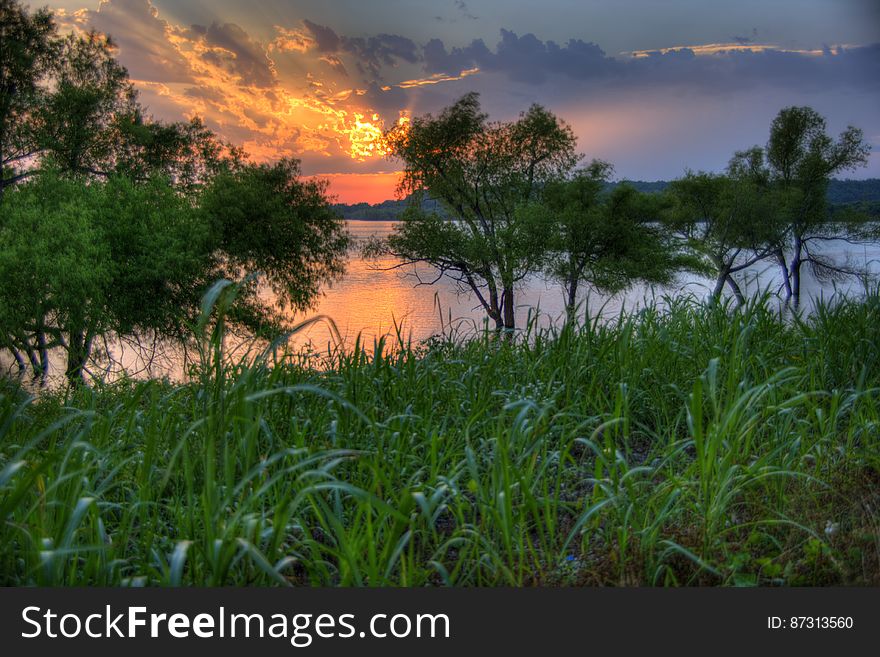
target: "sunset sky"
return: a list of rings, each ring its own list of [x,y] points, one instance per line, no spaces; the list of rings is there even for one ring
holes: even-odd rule
[[[808,103],[825,115],[835,134],[851,123],[862,128],[875,151],[880,150],[880,8],[878,0],[678,0],[466,0],[248,0],[58,0],[49,2],[63,27],[94,28],[111,35],[151,114],[172,121],[196,115],[261,161],[290,155],[302,159],[304,173],[330,177],[332,190],[342,202],[375,202],[394,197],[397,164],[378,153],[376,137],[403,116],[437,111],[470,90],[478,91],[491,118],[511,119],[535,101],[547,106],[574,126],[581,153],[613,162],[617,177],[648,180],[676,178],[687,169],[721,170],[734,150],[765,143],[771,119],[782,106]],[[880,155],[873,153],[869,166],[851,177],[880,177]]]

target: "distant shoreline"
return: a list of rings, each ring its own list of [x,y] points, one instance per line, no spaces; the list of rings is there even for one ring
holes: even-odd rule
[[[848,205],[856,203],[870,204],[876,212],[880,215],[880,177],[862,180],[838,179],[831,179],[828,190],[828,203],[833,206]],[[395,221],[399,219],[411,202],[407,199],[390,199],[374,204],[363,202],[355,204],[334,204],[333,208],[347,220],[366,221]],[[664,191],[669,184],[669,181],[633,181],[626,180],[607,184],[609,190],[623,183],[630,184],[642,193],[658,193]],[[426,199],[421,205],[426,212],[435,212],[443,216],[445,212],[440,203],[433,199]]]

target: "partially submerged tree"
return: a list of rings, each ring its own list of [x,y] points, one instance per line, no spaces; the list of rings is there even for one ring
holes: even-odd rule
[[[576,172],[570,178],[548,182],[544,189],[542,201],[522,210],[536,224],[534,232],[546,235],[543,269],[550,277],[560,282],[564,289],[568,316],[572,317],[577,307],[579,291],[582,283],[603,292],[617,292],[628,288],[636,282],[669,283],[681,264],[678,250],[665,226],[658,221],[662,199],[657,195],[642,194],[627,184],[617,185],[610,193],[606,191],[612,168],[607,162],[593,161],[589,166]]]
[[[517,209],[539,198],[546,184],[568,173],[576,165],[575,138],[569,126],[538,104],[533,106],[513,122],[490,122],[480,108],[477,94],[471,92],[436,116],[415,117],[409,125],[399,125],[385,134],[390,155],[404,163],[400,193],[411,194],[414,201],[386,245],[406,263],[426,262],[436,268],[438,276],[447,276],[472,293],[499,330],[515,328],[515,286],[538,267],[544,252],[544,235],[534,233],[532,222],[523,221]],[[451,221],[423,212],[419,203],[424,193],[442,203]]]
[[[165,334],[182,324],[181,307],[198,297],[195,288],[186,295],[183,290],[197,283],[194,268],[203,239],[196,235],[184,201],[161,181],[138,186],[123,178],[113,177],[105,183],[88,184],[47,171],[8,192],[3,202],[0,237],[0,305],[4,310],[0,322],[6,345],[15,355],[20,367],[25,363],[20,353],[26,353],[36,374],[47,375],[47,350],[60,346],[66,353],[68,379],[80,382],[95,339],[109,333],[130,334],[149,329]]]
[[[216,279],[226,277],[238,280],[255,271],[264,273],[277,299],[298,310],[309,306],[318,294],[320,285],[341,272],[347,239],[342,222],[333,212],[325,192],[326,183],[299,180],[297,162],[287,161],[274,165],[248,165],[235,174],[221,174],[203,193],[198,207],[160,176],[137,182],[119,174],[91,181],[46,170],[6,194],[0,216],[0,346],[10,350],[22,370],[30,366],[37,375],[46,376],[49,350],[59,346],[67,355],[66,375],[73,384],[81,382],[96,342],[108,336],[159,337],[185,341],[199,313],[201,296]],[[277,334],[286,327],[275,303],[251,284],[233,308],[229,320],[259,335]]]
[[[830,223],[827,202],[827,188],[832,175],[866,165],[870,149],[865,142],[861,130],[850,126],[835,140],[828,135],[825,119],[810,107],[789,107],[782,109],[772,123],[766,153],[771,179],[777,188],[782,227],[776,240],[780,245],[774,252],[786,283],[790,282],[788,293],[796,306],[800,302],[802,264],[809,263],[819,272],[834,272],[836,265],[820,255],[811,245],[840,235],[839,227]],[[790,254],[786,264],[786,247]]]
[[[201,194],[199,210],[208,226],[215,258],[213,276],[241,279],[244,272],[260,272],[274,294],[280,310],[304,310],[312,306],[322,285],[342,274],[349,241],[344,223],[332,207],[325,180],[301,178],[298,160],[284,159],[275,164],[249,164],[217,174]],[[253,330],[276,329],[283,320],[262,298],[252,294],[243,296],[237,312],[239,319]]]
[[[702,262],[704,270],[716,278],[712,298],[718,298],[726,284],[741,303],[745,298],[733,275],[769,257],[778,250],[778,226],[774,222],[774,195],[771,189],[761,150],[757,148],[737,153],[731,161],[725,174],[690,173],[670,184],[668,192],[674,202],[666,215],[667,224],[682,237],[688,250]]]

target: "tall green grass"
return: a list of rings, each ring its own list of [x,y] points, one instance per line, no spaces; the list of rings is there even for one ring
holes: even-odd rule
[[[321,368],[274,345],[255,360],[232,362],[223,351],[223,312],[234,289],[216,288],[206,300],[206,322],[199,327],[202,362],[187,385],[143,381],[45,393],[35,400],[10,383],[0,393],[0,576],[3,584],[76,585],[655,585],[880,584],[880,295],[820,307],[812,316],[788,321],[764,297],[739,308],[680,298],[602,323],[538,330],[508,340],[487,332],[464,342],[440,339],[417,346],[403,340],[328,352]]]

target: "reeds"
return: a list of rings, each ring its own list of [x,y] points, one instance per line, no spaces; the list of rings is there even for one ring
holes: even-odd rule
[[[880,403],[880,295],[820,307],[807,318],[783,319],[765,296],[740,308],[679,298],[604,322],[542,330],[533,325],[512,340],[486,332],[466,341],[440,340],[413,346],[398,333],[396,344],[329,352],[325,369],[285,355],[278,345],[247,361],[229,362],[223,351],[223,311],[235,289],[219,287],[206,300],[201,364],[188,385],[128,381],[30,398],[10,383],[0,391],[0,575],[4,585],[548,585],[829,584],[880,583]]]

